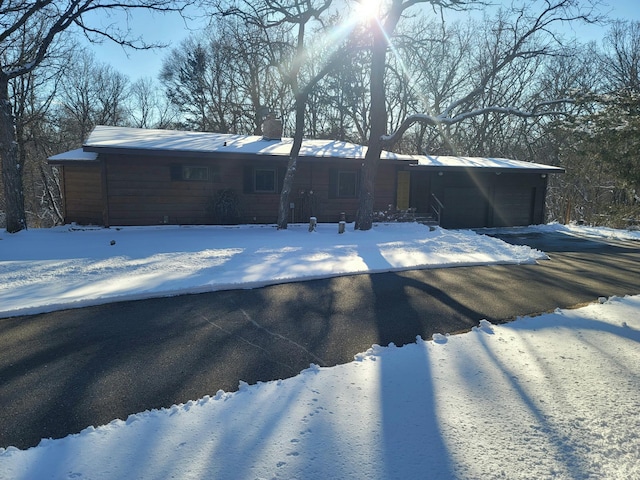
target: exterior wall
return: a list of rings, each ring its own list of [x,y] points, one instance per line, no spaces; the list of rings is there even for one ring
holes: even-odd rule
[[[155,157],[147,156],[101,155],[99,162],[63,166],[65,213],[65,221],[86,224],[121,225],[196,224],[226,223],[215,217],[211,207],[215,194],[224,189],[234,190],[239,200],[239,216],[233,220],[237,223],[276,223],[281,189],[286,167],[286,159],[261,157],[224,159]],[[431,193],[435,195],[445,204],[441,222],[444,228],[468,228],[535,224],[544,222],[544,207],[547,177],[538,173],[483,173],[476,169],[465,171],[438,171],[416,168],[410,170],[409,203],[420,213],[429,213]],[[347,221],[353,221],[358,207],[359,184],[346,195],[338,189],[337,176],[347,173],[353,178],[359,178],[361,161],[325,159],[301,159],[298,163],[295,180],[290,196],[290,222],[307,222],[310,216],[316,216],[319,222],[337,222],[344,212]],[[397,204],[397,170],[405,167],[382,161],[378,168],[374,209],[380,211]],[[271,192],[256,192],[255,169],[273,171],[276,178]],[[207,172],[206,177],[184,178],[184,167]]]
[[[310,216],[316,216],[319,222],[338,222],[343,212],[347,221],[351,223],[355,218],[359,203],[357,195],[351,198],[340,198],[335,193],[335,174],[339,171],[355,171],[359,176],[360,162],[320,161],[299,162],[295,182],[290,197],[290,202],[294,204],[294,222],[307,222]],[[396,172],[398,167],[394,165],[381,163],[379,167],[375,190],[375,210],[383,210],[396,203]]]
[[[207,224],[220,223],[211,209],[212,200],[219,190],[232,189],[239,198],[239,223],[276,223],[281,189],[286,167],[286,159],[224,159],[220,160],[118,155],[100,155],[104,167],[102,180],[99,166],[86,166],[75,165],[65,167],[64,178],[71,188],[64,194],[68,212],[67,221],[110,225]],[[326,159],[303,160],[299,160],[290,199],[293,206],[289,220],[295,222],[307,222],[310,216],[316,216],[319,222],[337,222],[344,211],[347,221],[354,220],[358,206],[357,189],[355,196],[344,198],[337,194],[336,179],[339,172],[352,172],[357,178],[360,170],[360,162],[351,160],[341,161]],[[380,164],[376,191],[376,209],[386,209],[389,204],[395,204],[396,165]],[[277,172],[277,189],[272,192],[254,192],[253,177],[254,169],[272,169]],[[184,166],[193,168],[206,167],[209,177],[201,180],[186,180],[178,176]],[[91,211],[82,214],[80,207]]]
[[[207,210],[207,205],[217,188],[222,188],[222,177],[211,177],[207,180],[184,181],[172,178],[172,165],[178,163],[167,157],[139,157],[109,156],[104,159],[106,167],[106,192],[110,225],[147,225],[170,224],[202,224],[211,223],[212,219]],[[194,161],[180,162],[193,167],[204,166],[209,167],[211,162]]]
[[[395,165],[386,163],[381,163],[378,169],[375,188],[374,210],[379,211],[383,211],[390,207],[397,207],[397,171],[399,167]]]
[[[103,214],[102,184],[101,177],[101,166],[97,164],[95,165],[79,165],[60,167],[64,184],[63,193],[65,222],[70,223],[102,225],[104,221]]]
[[[416,213],[420,215],[428,215],[432,213],[430,206],[431,204],[431,177],[436,174],[426,170],[417,170],[417,169],[411,172],[410,181],[410,196],[409,207],[416,209]]]

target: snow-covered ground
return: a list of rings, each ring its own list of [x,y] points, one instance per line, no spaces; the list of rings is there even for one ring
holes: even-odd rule
[[[577,310],[564,310],[495,327],[486,321],[469,333],[449,337],[445,332],[401,348],[374,346],[348,364],[327,368],[312,366],[294,378],[248,386],[241,381],[238,392],[222,392],[163,410],[143,412],[57,440],[45,440],[32,449],[0,448],[0,479],[53,479],[192,478],[237,479],[280,478],[319,479],[494,478],[623,479],[640,477],[640,296],[606,299]],[[360,272],[492,263],[531,263],[545,254],[467,231],[430,230],[418,225],[380,225],[372,231],[338,234],[336,225],[323,225],[314,234],[298,225],[283,233],[269,227],[136,228],[83,230],[60,228],[0,235],[0,308],[3,316],[110,301],[225,288],[249,288],[272,283]],[[530,229],[607,237],[640,239],[640,233],[550,225]]]
[[[357,273],[498,263],[532,263],[546,255],[526,247],[509,245],[497,239],[469,231],[431,230],[421,224],[377,225],[369,232],[356,231],[350,226],[344,234],[338,234],[337,224],[320,224],[315,232],[309,232],[307,225],[292,225],[286,230],[279,231],[272,226],[208,227],[137,227],[84,229],[69,227],[23,231],[13,235],[0,233],[0,317],[30,314],[115,301],[237,288],[253,288],[271,284]]]

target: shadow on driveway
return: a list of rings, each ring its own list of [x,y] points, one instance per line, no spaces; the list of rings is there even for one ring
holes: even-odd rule
[[[548,253],[557,252],[618,252],[628,250],[640,250],[640,240],[624,240],[600,237],[567,232],[546,232],[514,233],[507,231],[505,233],[489,231],[477,230],[478,233],[492,236],[514,245],[526,245],[531,247]]]
[[[110,304],[33,316],[0,319],[0,447],[14,446],[25,448],[36,445],[42,438],[57,438],[152,408],[166,407],[215,394],[218,390],[235,391],[240,380],[250,383],[293,377],[312,363],[329,366],[347,362],[373,345],[414,343],[417,335],[427,340],[435,333],[452,333],[468,330],[484,318],[496,324],[519,317],[596,301],[599,296],[640,294],[640,243],[577,237],[560,233],[494,235],[512,244],[525,244],[549,253],[550,260],[534,265],[504,265],[450,268],[350,276],[257,288]]]

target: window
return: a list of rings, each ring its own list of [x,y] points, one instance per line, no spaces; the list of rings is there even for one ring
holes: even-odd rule
[[[357,183],[358,177],[357,172],[353,171],[339,171],[337,177],[337,196],[341,198],[353,198],[357,196]]]
[[[205,181],[209,179],[209,172],[207,167],[199,166],[182,166],[182,179],[186,181]]]
[[[171,167],[171,179],[175,181],[204,181],[221,182],[220,167],[216,165],[212,166],[205,166],[173,164]]]
[[[360,170],[355,168],[347,169],[336,168],[329,170],[329,198],[357,198],[359,194]]]
[[[254,192],[263,192],[274,193],[276,190],[276,173],[275,169],[254,169]]]
[[[286,168],[270,163],[269,164],[253,165],[245,165],[243,168],[243,192],[247,194],[279,194],[282,187],[285,174]]]

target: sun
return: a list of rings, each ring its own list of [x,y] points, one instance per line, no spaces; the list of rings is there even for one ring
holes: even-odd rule
[[[357,17],[361,20],[365,21],[377,18],[379,18],[381,12],[380,11],[382,0],[357,0],[356,13]]]

